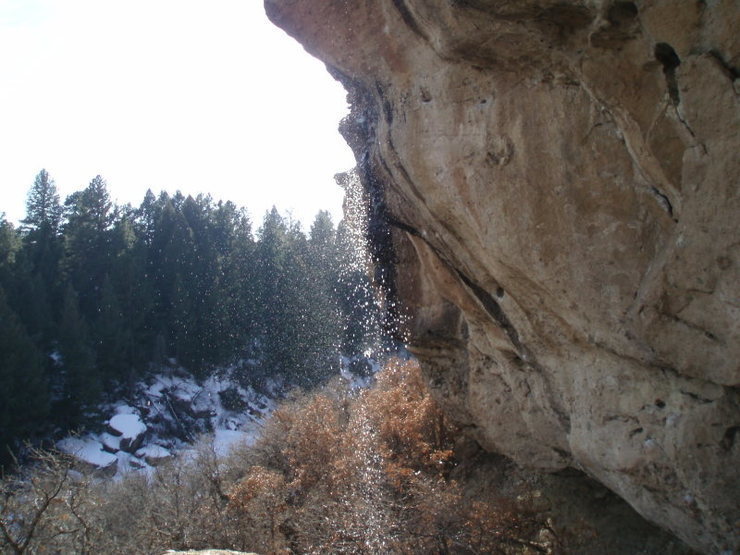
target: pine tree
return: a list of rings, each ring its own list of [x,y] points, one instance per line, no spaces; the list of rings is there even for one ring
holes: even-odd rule
[[[310,344],[307,353],[307,367],[313,380],[321,380],[337,372],[342,339],[342,321],[339,302],[337,297],[338,263],[337,257],[336,234],[330,215],[327,211],[320,211],[312,224],[308,249],[308,263],[306,269],[307,282],[306,287],[307,310],[310,316]]]
[[[36,177],[27,197],[26,208],[26,217],[22,222],[29,231],[40,231],[44,234],[53,235],[58,233],[63,212],[55,182],[43,168]]]
[[[77,216],[93,227],[98,234],[103,235],[106,231],[110,229],[115,219],[115,215],[113,209],[113,205],[107,190],[107,184],[100,175],[97,175],[83,192],[78,207],[79,211]]]
[[[157,224],[161,215],[163,194],[158,200],[150,189],[148,189],[142,202],[135,214],[135,220],[137,224],[138,231],[138,235],[146,245],[151,245],[157,229]]]
[[[18,310],[30,332],[35,335],[40,332],[43,342],[48,346],[51,341],[53,315],[60,309],[61,295],[61,283],[60,264],[63,254],[63,242],[60,229],[63,210],[55,184],[46,170],[41,170],[28,193],[26,207],[26,218],[22,221],[24,234],[23,247],[18,256],[17,272],[26,274],[19,284],[18,296],[19,306]],[[27,310],[21,307],[27,303],[33,305]],[[31,319],[26,317],[27,312],[32,314]],[[30,279],[34,283],[25,283]]]
[[[223,326],[225,338],[223,348],[231,353],[240,354],[249,347],[256,332],[256,312],[255,299],[257,294],[255,256],[255,243],[251,230],[251,224],[249,218],[244,210],[237,210],[233,204],[227,203],[223,207],[219,207],[216,214],[216,244],[221,256],[222,274],[220,292],[221,312],[223,316]],[[230,227],[230,232],[224,231]]]
[[[67,428],[73,428],[85,424],[85,414],[98,403],[102,389],[101,378],[96,368],[94,351],[91,346],[88,327],[80,313],[78,297],[72,286],[68,284],[64,294],[63,311],[58,333],[59,349],[63,365],[55,377],[55,389],[61,392],[59,417],[63,420]]]
[[[129,353],[132,341],[131,330],[127,327],[123,312],[110,277],[106,276],[103,282],[98,315],[94,329],[97,370],[103,381],[120,381],[128,377],[128,371],[130,367]]]
[[[194,246],[189,259],[190,272],[183,275],[184,285],[191,294],[191,310],[188,323],[191,343],[192,363],[198,372],[203,372],[206,366],[217,362],[225,357],[222,346],[221,339],[224,332],[222,318],[219,286],[220,286],[221,261],[215,244],[212,221],[213,204],[210,196],[199,195],[196,199],[188,195],[182,206],[182,212],[187,222]]]
[[[8,305],[4,291],[0,287],[0,468],[9,462],[9,451],[18,447],[19,442],[29,438],[41,429],[49,410],[47,385],[44,378],[42,356],[26,332],[20,321]]]
[[[110,271],[110,264],[113,257],[111,229],[115,219],[115,215],[105,181],[98,174],[83,191],[74,193],[68,197],[65,203],[67,210],[67,223],[65,227],[66,254],[65,263],[67,274],[79,296],[82,313],[91,322],[94,318],[100,297],[103,280]]]
[[[191,336],[191,314],[192,310],[191,295],[195,295],[187,278],[193,274],[193,262],[195,247],[191,230],[181,211],[165,193],[161,199],[163,205],[149,251],[147,270],[153,278],[155,304],[152,325],[157,334],[168,339],[167,356],[176,356],[183,365],[192,366],[195,361],[194,353],[196,349]]]
[[[4,213],[0,213],[0,286],[7,284],[10,279],[12,268],[16,258],[16,255],[21,246],[21,238],[11,222],[7,221]]]
[[[151,358],[155,334],[152,325],[154,317],[154,290],[152,280],[147,271],[148,246],[137,221],[138,211],[123,210],[113,226],[113,250],[115,256],[112,262],[109,277],[111,285],[121,316],[125,347],[124,354],[126,360],[121,363],[120,370],[126,369],[127,378],[134,378],[132,371],[145,369]],[[104,280],[103,291],[103,306],[105,306],[106,286]]]
[[[368,275],[353,250],[345,222],[335,227],[328,212],[318,212],[307,237],[297,222],[283,216],[274,208],[266,214],[255,240],[247,213],[230,202],[214,202],[210,197],[148,192],[139,208],[113,206],[103,179],[97,175],[86,188],[67,197],[64,226],[58,195],[47,171],[40,172],[28,197],[28,214],[20,233],[0,217],[0,287],[6,287],[8,309],[38,353],[60,352],[61,364],[46,364],[52,395],[64,425],[77,427],[100,399],[103,386],[134,380],[134,370],[173,356],[195,373],[245,354],[261,360],[264,374],[281,373],[295,383],[310,386],[336,372],[340,351],[354,355],[372,342],[379,318]]]
[[[266,213],[259,231],[259,238],[255,252],[257,294],[256,298],[257,328],[264,374],[283,373],[291,370],[292,366],[295,335],[291,333],[292,322],[290,320],[292,296],[288,296],[288,227],[274,206],[271,211]]]

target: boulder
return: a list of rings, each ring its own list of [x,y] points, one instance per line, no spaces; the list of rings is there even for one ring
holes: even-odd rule
[[[172,453],[164,447],[152,444],[141,448],[136,451],[136,456],[143,459],[151,466],[157,466],[172,458]]]
[[[183,414],[189,417],[197,420],[211,418],[215,413],[210,404],[198,400],[198,398],[194,399],[186,399],[179,397],[174,397],[170,400],[172,405],[178,414]]]
[[[116,474],[118,460],[116,456],[103,450],[103,445],[98,441],[92,438],[69,437],[62,440],[57,443],[57,448],[66,453],[74,457],[76,469],[84,473],[91,473],[103,477],[111,477]]]
[[[146,425],[141,421],[138,415],[134,414],[117,414],[110,419],[108,426],[111,433],[120,436],[120,449],[129,453],[133,453],[140,448],[143,442],[147,429]]]
[[[126,464],[131,468],[135,470],[140,470],[146,468],[146,463],[134,457],[131,457],[127,459],[127,463]]]
[[[113,454],[117,453],[120,449],[121,440],[122,438],[107,432],[100,435],[100,441],[104,450],[108,452]]]

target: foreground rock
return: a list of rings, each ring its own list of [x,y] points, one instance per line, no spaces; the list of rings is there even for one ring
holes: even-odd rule
[[[169,550],[164,553],[167,554],[194,555],[258,555],[250,552],[241,552],[229,550],[209,549],[210,550],[178,551]]]
[[[603,483],[647,517],[702,551],[739,550],[740,370],[740,237],[738,232],[740,161],[738,85],[740,11],[735,1],[697,2],[681,0],[627,1],[485,0],[450,2],[443,0],[266,0],[267,15],[328,64],[349,90],[354,112],[342,129],[356,154],[375,220],[370,227],[378,252],[398,261],[396,288],[411,312],[411,342],[445,407],[483,447],[539,470],[580,469]],[[393,224],[394,254],[382,223]]]

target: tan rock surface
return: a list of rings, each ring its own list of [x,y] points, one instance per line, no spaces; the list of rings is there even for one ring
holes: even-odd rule
[[[211,549],[201,550],[179,551],[170,550],[166,551],[164,555],[173,555],[177,554],[182,555],[257,555],[256,553],[248,552],[235,551],[231,550]]]
[[[543,470],[579,468],[609,487],[644,515],[704,552],[740,549],[740,437],[740,322],[740,123],[738,71],[740,60],[740,5],[737,1],[649,0],[635,2],[590,0],[265,0],[268,16],[327,64],[349,89],[354,113],[343,129],[357,156],[360,175],[374,203],[373,214],[394,223],[398,292],[411,311],[411,343],[444,404],[485,449],[507,455],[518,463]]]

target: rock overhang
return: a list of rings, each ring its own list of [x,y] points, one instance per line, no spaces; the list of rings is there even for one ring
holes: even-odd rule
[[[730,2],[621,2],[529,0],[515,3],[492,0],[449,2],[429,0],[309,1],[267,0],[267,15],[327,64],[349,89],[354,115],[344,126],[366,186],[383,199],[374,216],[394,230],[397,293],[409,310],[411,343],[447,412],[468,426],[481,446],[541,470],[580,468],[623,497],[647,518],[674,532],[692,546],[707,551],[737,548],[738,446],[735,437],[740,421],[738,224],[740,210],[737,78],[739,9]]]

